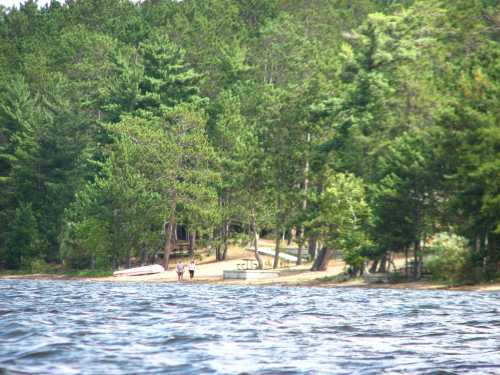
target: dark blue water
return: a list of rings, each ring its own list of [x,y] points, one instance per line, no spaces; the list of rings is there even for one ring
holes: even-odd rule
[[[57,374],[239,374],[403,374],[500,374],[500,294],[459,292],[340,289],[171,284],[116,283],[58,281],[0,280],[0,369],[0,373]]]

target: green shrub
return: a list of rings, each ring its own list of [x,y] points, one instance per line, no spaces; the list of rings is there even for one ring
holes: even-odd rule
[[[51,268],[49,264],[48,264],[42,259],[36,259],[31,261],[30,266],[31,272],[36,274],[41,273],[49,273]]]
[[[407,278],[405,274],[400,272],[394,272],[389,274],[388,273],[389,282],[392,283],[399,283],[407,281]]]
[[[6,268],[11,269],[24,269],[29,271],[32,260],[42,255],[44,250],[48,246],[41,238],[40,234],[37,227],[37,219],[30,203],[25,204],[21,202],[20,206],[16,208],[12,223],[9,224],[8,232],[6,238],[6,251],[5,256],[6,264]]]
[[[457,235],[446,233],[439,233],[436,237],[428,249],[428,256],[425,262],[425,266],[432,274],[434,279],[450,281],[454,281],[463,280],[468,263],[470,259],[470,253],[466,239]]]
[[[344,273],[342,274],[330,276],[326,276],[314,279],[316,280],[314,281],[325,282],[345,282],[351,280],[350,276]]]

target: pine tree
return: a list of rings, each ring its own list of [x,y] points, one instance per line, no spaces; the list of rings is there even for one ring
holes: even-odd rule
[[[8,233],[12,231],[8,223],[12,223],[16,213],[16,209],[20,207],[21,202],[29,202],[31,197],[21,195],[25,189],[16,178],[16,168],[33,151],[37,149],[35,130],[34,128],[39,118],[40,109],[23,78],[18,76],[3,86],[2,95],[0,102],[0,184],[2,192],[0,199],[1,222],[8,225],[2,225],[0,232],[0,249],[10,252],[9,259],[20,259],[12,255],[15,249],[6,249]],[[9,261],[9,266],[21,266],[20,262],[14,261]],[[31,168],[23,172],[32,174]]]
[[[139,49],[144,65],[144,73],[140,87],[140,94],[137,103],[137,111],[147,111],[157,115],[175,106],[180,103],[187,102],[197,103],[201,101],[200,92],[198,84],[201,78],[201,76],[188,66],[184,59],[185,55],[184,50],[175,45],[166,35],[156,32],[146,41],[141,44]]]
[[[43,245],[38,230],[38,224],[30,204],[20,203],[18,208],[16,208],[14,216],[11,221],[7,235],[6,248],[3,258],[6,268],[11,269],[30,269],[32,260],[43,258]]]

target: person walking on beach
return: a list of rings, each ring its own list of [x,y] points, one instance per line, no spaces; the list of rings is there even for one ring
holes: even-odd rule
[[[179,260],[176,266],[176,270],[178,277],[178,281],[181,281],[183,279],[183,275],[185,266],[182,262],[183,261]]]
[[[195,270],[196,270],[196,265],[194,259],[191,259],[191,261],[188,267],[189,272],[190,276],[190,279],[193,279]]]

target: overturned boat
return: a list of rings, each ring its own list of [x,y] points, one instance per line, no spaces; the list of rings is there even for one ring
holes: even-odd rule
[[[113,272],[113,276],[135,276],[152,274],[161,273],[165,271],[164,267],[160,265],[156,264],[155,265],[151,265],[133,268]]]

